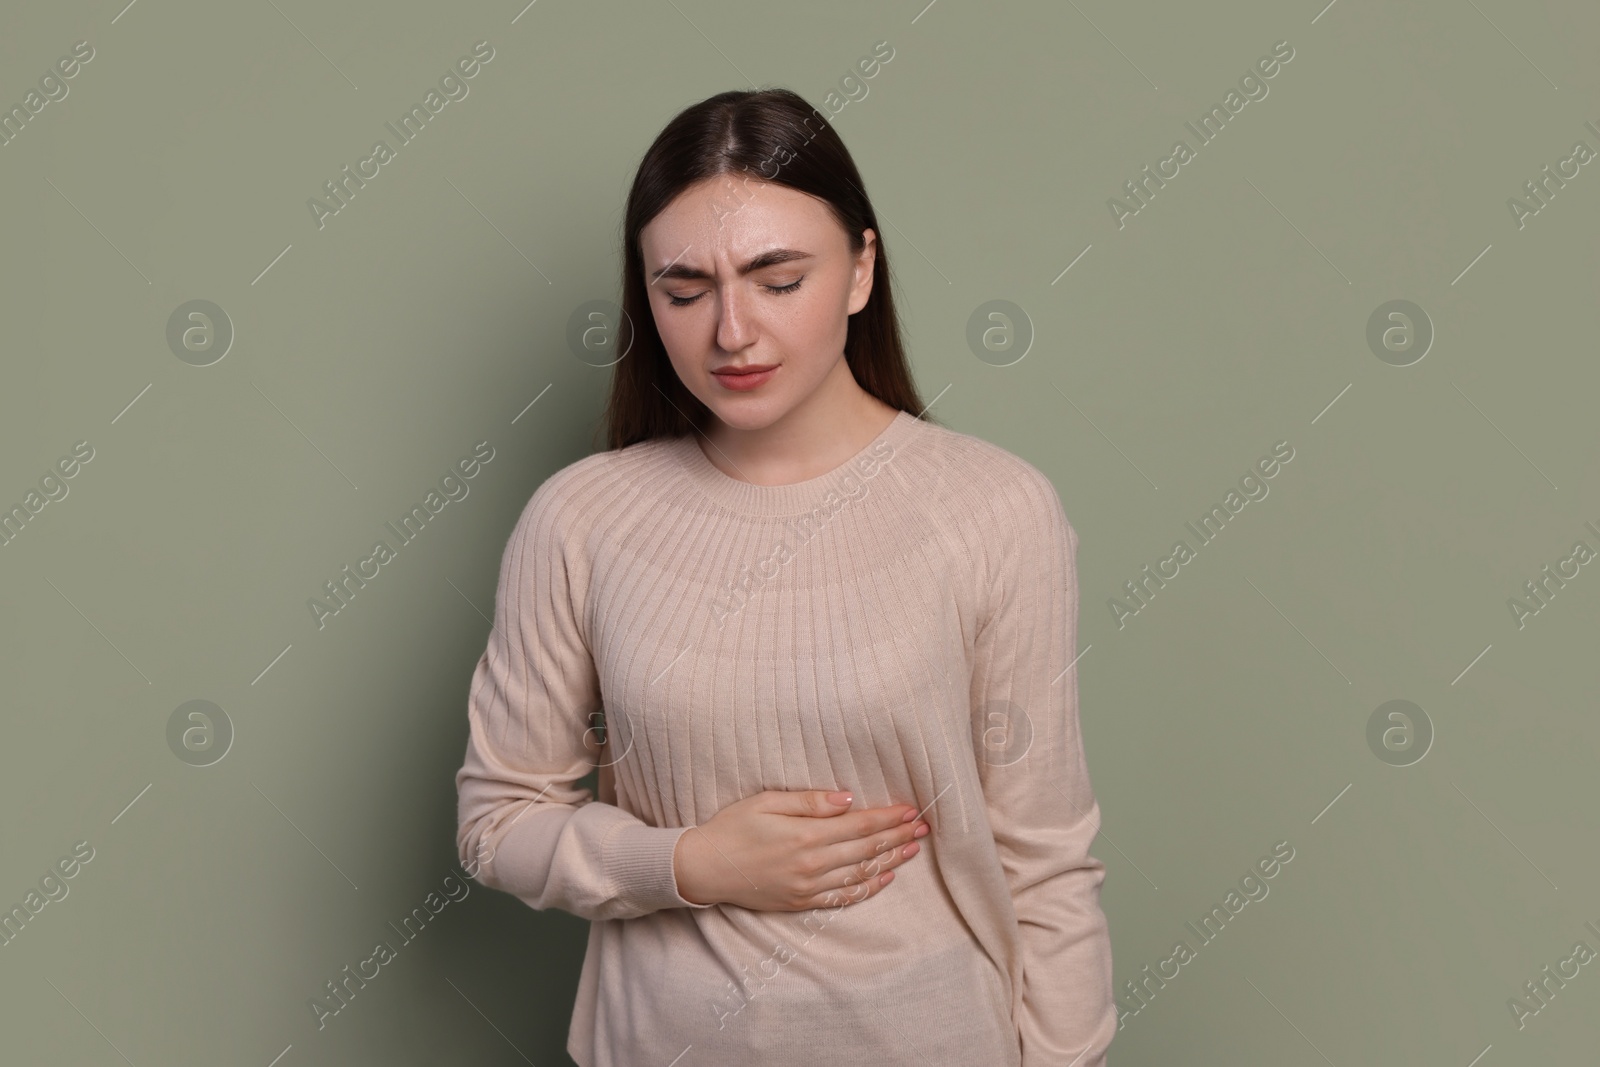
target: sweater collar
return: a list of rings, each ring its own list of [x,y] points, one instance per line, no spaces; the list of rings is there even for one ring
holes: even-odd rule
[[[728,475],[713,464],[703,451],[694,432],[672,439],[668,447],[691,485],[704,495],[729,510],[749,516],[786,516],[804,514],[824,505],[830,489],[846,496],[853,495],[849,479],[866,480],[874,476],[886,462],[892,462],[893,452],[926,425],[916,416],[901,410],[875,438],[833,470],[804,481],[782,485],[758,485]]]

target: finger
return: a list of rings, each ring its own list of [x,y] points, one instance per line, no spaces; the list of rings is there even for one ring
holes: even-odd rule
[[[927,834],[931,829],[921,820],[909,823],[897,822],[868,836],[849,839],[820,847],[821,859],[825,869],[844,869],[852,865],[863,863],[880,854],[907,844]]]
[[[864,839],[877,834],[915,825],[906,821],[907,813],[914,815],[917,809],[906,803],[852,813],[839,818],[815,824],[814,831],[818,836],[814,840],[820,845],[830,845]]]
[[[791,791],[769,790],[762,793],[762,810],[773,813],[812,818],[829,818],[838,816],[850,811],[851,803],[837,803],[831,798],[834,793],[848,793],[848,790],[805,790]]]
[[[914,858],[921,849],[919,842],[884,842],[883,847],[873,850],[872,854],[858,861],[844,864],[823,875],[826,884],[835,886],[838,891],[850,893],[853,897],[862,893],[858,886],[872,883],[884,873]]]
[[[922,846],[920,841],[913,841],[902,843],[897,842],[875,851],[873,855],[857,864],[856,868],[860,873],[862,879],[867,880],[908,861],[920,853]]]
[[[884,871],[864,880],[856,879],[838,887],[821,891],[812,897],[802,910],[824,909],[835,909],[862,901],[881,892],[892,880],[894,876],[893,871]]]

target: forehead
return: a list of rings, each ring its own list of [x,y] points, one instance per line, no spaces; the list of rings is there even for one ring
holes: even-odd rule
[[[728,261],[743,261],[758,252],[778,244],[822,254],[837,244],[843,247],[844,237],[827,206],[820,199],[786,186],[732,175],[719,175],[688,186],[641,230],[641,245],[648,267],[655,268],[676,257],[709,256]]]

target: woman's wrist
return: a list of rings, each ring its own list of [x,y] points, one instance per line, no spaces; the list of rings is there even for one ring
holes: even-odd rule
[[[693,838],[697,841],[700,835],[697,827],[691,827],[679,837],[674,848],[673,863],[674,879],[679,896],[692,904],[701,905],[713,902],[700,897],[693,876],[699,868],[694,860],[695,853],[691,851],[694,846]]]

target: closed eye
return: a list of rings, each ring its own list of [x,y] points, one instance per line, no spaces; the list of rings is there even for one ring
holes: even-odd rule
[[[792,283],[782,286],[772,286],[763,284],[762,288],[766,289],[770,292],[779,295],[783,295],[795,292],[799,289],[804,278],[803,276]],[[705,293],[701,292],[692,297],[684,298],[668,294],[672,306],[687,306],[696,302]]]

